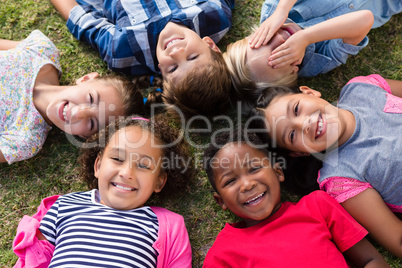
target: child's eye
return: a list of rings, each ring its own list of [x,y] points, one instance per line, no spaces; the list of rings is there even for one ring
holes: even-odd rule
[[[294,129],[292,132],[291,130],[289,137],[291,144],[293,144],[295,133]]]
[[[92,94],[89,94],[90,100],[90,104],[92,105],[94,101],[93,98]]]
[[[235,181],[235,178],[233,178],[226,180],[224,183],[224,187],[229,185]]]
[[[176,66],[172,67],[172,68],[168,70],[168,73],[172,73],[177,70],[177,66]]]
[[[190,57],[187,59],[190,61],[192,61],[198,58],[199,55],[195,55]]]
[[[252,167],[249,172],[251,173],[255,173],[256,172],[263,167],[259,166],[256,166],[258,167]]]
[[[150,170],[150,167],[147,165],[140,163],[137,164],[137,165],[139,168],[146,169]]]
[[[118,157],[111,157],[112,160],[119,162],[123,162],[124,160]]]
[[[94,128],[94,124],[95,126],[94,121],[93,119],[92,119],[90,119],[90,130],[92,131]]]
[[[298,114],[299,106],[299,102],[297,102],[294,108],[294,113],[296,117]]]

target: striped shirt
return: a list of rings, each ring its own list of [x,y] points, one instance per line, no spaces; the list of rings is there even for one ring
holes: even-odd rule
[[[157,217],[150,207],[143,207],[127,211],[117,210],[101,204],[98,189],[86,192],[76,192],[59,197],[40,223],[40,230],[49,242],[55,245],[55,251],[49,267],[156,267],[157,252],[152,246],[157,239],[159,226]]]
[[[135,1],[129,0],[77,0],[78,5],[71,10],[67,24],[69,31],[78,39],[86,42],[99,51],[101,57],[108,65],[109,69],[133,75],[142,75],[152,73],[160,73],[156,56],[156,47],[159,34],[170,21],[186,26],[194,31],[201,37],[209,36],[217,43],[231,27],[232,21],[232,10],[234,6],[234,0],[156,0],[152,1],[144,0]]]

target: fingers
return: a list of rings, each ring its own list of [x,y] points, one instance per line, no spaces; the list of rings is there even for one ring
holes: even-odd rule
[[[250,47],[253,48],[257,49],[262,45],[264,45],[268,43],[272,36],[272,33],[270,33],[269,29],[267,29],[263,28],[265,29],[260,29],[255,32],[250,38],[249,43]]]

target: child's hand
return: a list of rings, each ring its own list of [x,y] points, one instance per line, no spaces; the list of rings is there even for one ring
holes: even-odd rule
[[[262,45],[266,45],[272,37],[274,35],[287,19],[287,14],[282,14],[279,12],[274,12],[271,16],[262,23],[258,28],[249,38],[249,43],[251,48],[253,48],[257,49]]]
[[[271,55],[268,60],[268,64],[274,68],[280,68],[284,66],[291,65],[300,65],[304,57],[306,48],[309,43],[307,39],[303,37],[302,30],[294,34],[287,39],[284,43],[272,51]]]

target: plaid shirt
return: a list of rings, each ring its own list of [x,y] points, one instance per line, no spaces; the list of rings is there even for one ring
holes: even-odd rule
[[[79,40],[84,40],[99,51],[102,58],[108,65],[109,69],[127,74],[138,75],[153,73],[160,73],[156,56],[156,47],[159,34],[169,21],[184,25],[195,31],[200,37],[209,36],[217,43],[231,27],[231,10],[234,6],[234,0],[135,0],[84,0],[77,0],[78,5],[71,10],[67,24],[69,31]]]

